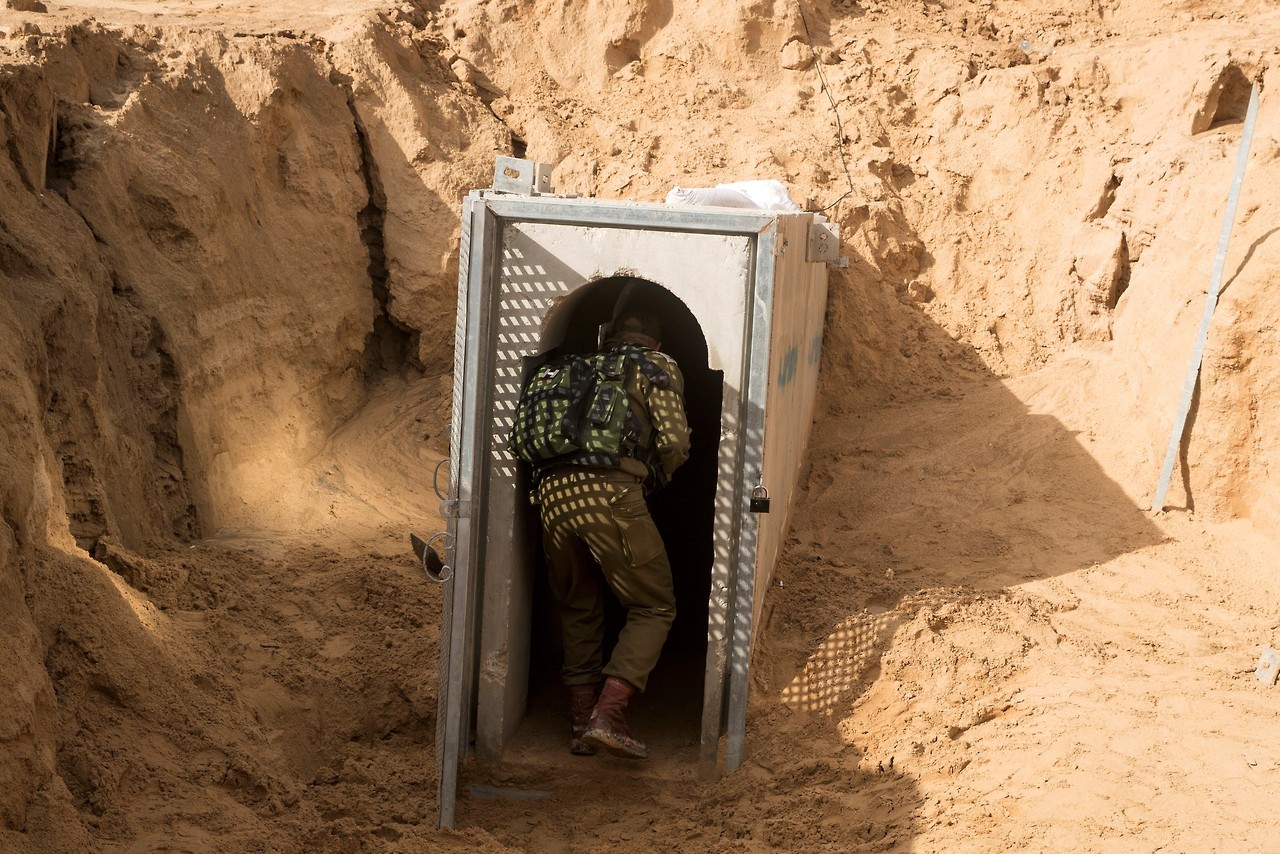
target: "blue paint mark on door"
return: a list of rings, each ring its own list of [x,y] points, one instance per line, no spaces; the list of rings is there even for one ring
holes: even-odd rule
[[[798,352],[796,347],[793,346],[788,349],[783,359],[778,379],[780,387],[786,387],[796,376],[798,368]]]

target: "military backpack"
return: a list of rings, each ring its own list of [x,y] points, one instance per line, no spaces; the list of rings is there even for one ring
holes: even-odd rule
[[[663,389],[670,386],[670,376],[651,359],[644,348],[625,343],[591,355],[567,355],[540,365],[528,380],[518,402],[507,444],[510,453],[534,465],[537,472],[561,463],[616,468],[623,457],[635,457],[644,462],[654,476],[661,477],[662,467],[650,459],[657,450],[640,446],[642,426],[626,391],[632,366],[642,371],[650,383]]]

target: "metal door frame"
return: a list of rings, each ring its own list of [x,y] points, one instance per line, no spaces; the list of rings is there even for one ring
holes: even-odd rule
[[[726,770],[733,770],[741,764],[749,680],[756,549],[755,518],[748,510],[749,472],[760,470],[763,451],[764,412],[767,389],[773,285],[778,239],[778,218],[795,215],[763,210],[690,208],[588,199],[518,195],[478,189],[464,199],[461,233],[452,414],[448,560],[454,571],[446,585],[440,651],[437,732],[440,827],[454,826],[459,764],[470,741],[477,668],[477,596],[483,564],[482,520],[486,485],[478,475],[477,463],[488,450],[489,436],[482,415],[491,409],[490,377],[493,360],[489,344],[494,286],[503,224],[510,221],[744,236],[754,241],[753,263],[748,275],[741,375],[743,382],[735,420],[736,460],[729,460],[736,475],[731,497],[738,510],[733,514],[730,544],[737,552],[718,573],[713,562],[710,593],[700,761],[704,775],[715,771],[723,721],[727,735]],[[720,625],[714,626],[716,614],[724,615]]]

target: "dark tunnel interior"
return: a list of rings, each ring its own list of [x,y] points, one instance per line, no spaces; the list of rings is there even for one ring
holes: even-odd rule
[[[620,275],[585,285],[568,318],[562,342],[545,357],[594,351],[620,300],[638,300],[654,310],[664,322],[662,350],[674,359],[684,375],[686,410],[691,430],[691,455],[667,486],[649,497],[650,512],[664,539],[672,569],[678,613],[645,694],[633,700],[628,719],[651,743],[655,735],[685,744],[696,743],[700,732],[707,647],[708,600],[713,559],[713,533],[723,374],[709,368],[707,341],[696,319],[683,302],[658,284]],[[559,678],[560,646],[556,606],[546,582],[546,571],[540,548],[534,592],[529,698],[530,717],[560,723],[565,697]],[[623,621],[622,608],[610,600],[606,609],[606,657]],[[538,528],[536,512],[528,515],[531,527]]]

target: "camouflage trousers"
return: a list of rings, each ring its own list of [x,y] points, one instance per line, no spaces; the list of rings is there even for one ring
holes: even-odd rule
[[[671,571],[664,543],[648,511],[640,479],[616,470],[563,466],[545,475],[538,487],[550,587],[559,604],[564,650],[562,673],[565,684],[587,684],[599,680],[602,675],[622,678],[642,691],[662,649],[675,616],[675,599]],[[626,610],[626,620],[607,664],[603,659],[605,583]]]

